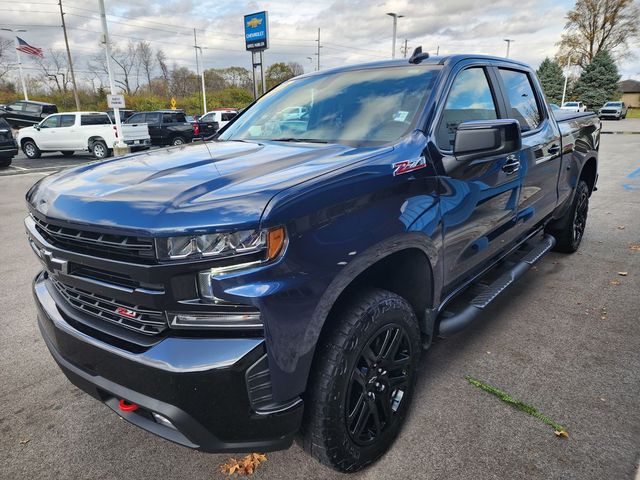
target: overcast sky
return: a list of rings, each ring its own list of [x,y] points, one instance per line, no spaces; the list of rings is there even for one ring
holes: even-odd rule
[[[269,11],[271,46],[265,53],[266,65],[279,61],[297,61],[308,71],[316,68],[317,29],[321,28],[321,68],[391,58],[392,20],[386,13],[395,12],[406,16],[398,21],[398,57],[404,40],[408,39],[409,51],[421,44],[424,50],[434,53],[439,45],[440,53],[479,53],[504,56],[507,48],[503,38],[512,38],[511,56],[536,66],[547,56],[553,56],[564,25],[566,12],[573,6],[573,0],[491,0],[484,2],[476,0],[413,1],[407,0],[325,0],[275,0],[267,2],[214,0],[105,0],[112,42],[123,44],[129,40],[148,40],[154,49],[162,48],[171,63],[195,69],[192,28],[197,28],[198,44],[207,48],[204,53],[205,67],[250,66],[250,54],[244,50],[243,15],[263,10]],[[0,0],[0,27],[28,29],[21,36],[31,44],[46,49],[63,49],[64,45],[57,0],[36,0],[32,2],[9,0]],[[87,79],[87,60],[98,52],[101,32],[97,0],[63,0],[71,48],[78,76]],[[640,57],[626,60],[619,65],[623,78],[640,78]],[[34,59],[24,59],[28,73],[37,74]],[[0,32],[4,36],[11,38],[10,32]]]

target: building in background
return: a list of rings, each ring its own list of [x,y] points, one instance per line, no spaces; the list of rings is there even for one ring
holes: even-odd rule
[[[630,79],[619,82],[619,88],[622,93],[621,101],[625,103],[628,107],[635,108],[640,108],[640,81]]]

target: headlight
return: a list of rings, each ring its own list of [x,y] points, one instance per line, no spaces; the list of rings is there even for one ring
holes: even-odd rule
[[[244,312],[240,306],[237,306],[239,311],[233,311],[233,308],[229,308],[228,311],[212,312],[197,312],[182,313],[178,312],[174,313],[170,312],[167,314],[171,328],[184,329],[258,329],[263,327],[259,311],[246,307]]]
[[[254,253],[265,252],[265,260],[270,260],[274,258],[281,252],[285,242],[285,232],[283,226],[268,230],[247,230],[225,233],[218,233],[201,235],[181,236],[161,238],[156,239],[156,246],[158,258],[164,260],[173,260],[190,258],[227,257]]]

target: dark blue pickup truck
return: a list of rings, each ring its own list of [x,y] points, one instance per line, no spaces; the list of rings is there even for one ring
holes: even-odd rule
[[[308,453],[332,468],[347,472],[361,469],[384,453],[397,435],[411,403],[421,353],[437,337],[448,337],[481,318],[485,307],[551,249],[573,253],[579,246],[585,230],[589,198],[596,187],[600,124],[595,114],[575,113],[553,118],[532,68],[511,60],[471,55],[431,57],[416,50],[412,58],[333,69],[296,77],[267,93],[226,126],[214,141],[153,151],[76,167],[41,179],[26,195],[29,213],[25,221],[29,243],[45,267],[33,283],[40,330],[51,353],[70,381],[134,424],[179,444],[209,452],[267,451],[288,448],[296,436]],[[280,113],[294,107],[305,114],[291,117]]]

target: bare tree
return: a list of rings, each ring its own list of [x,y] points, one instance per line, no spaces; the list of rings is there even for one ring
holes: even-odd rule
[[[0,82],[2,81],[7,73],[14,68],[14,62],[15,54],[13,51],[14,46],[14,42],[10,40],[4,39],[0,39]]]
[[[578,64],[583,67],[592,61],[595,56],[601,51],[615,52],[619,57],[628,54],[628,43],[640,36],[640,8],[631,0],[577,0],[574,8],[568,12],[565,31],[559,44],[560,49],[556,59],[563,65],[566,64],[569,56],[572,56],[572,64]]]
[[[147,80],[147,85],[150,90],[151,84],[152,75],[156,65],[157,60],[153,53],[150,43],[145,41],[140,41],[137,46],[139,62]]]
[[[156,52],[156,59],[161,71],[161,74],[164,81],[165,87],[167,91],[169,90],[170,80],[170,74],[169,69],[167,65],[166,56],[162,49],[158,49]]]
[[[51,90],[61,93],[66,93],[68,90],[68,85],[71,83],[70,70],[65,52],[58,50],[49,49],[49,53],[42,58],[38,58],[37,62],[43,73],[44,80]]]
[[[139,88],[139,84],[138,80],[140,67],[137,45],[130,40],[124,49],[114,44],[111,49],[111,59],[113,60],[114,72],[114,83],[125,93],[129,95],[135,94]],[[107,74],[108,70],[106,64],[106,59],[103,52],[94,56],[88,65],[89,69],[95,71],[97,70]]]
[[[293,76],[296,76],[304,74],[304,69],[302,65],[300,63],[296,62],[288,62],[287,65],[290,69]]]

